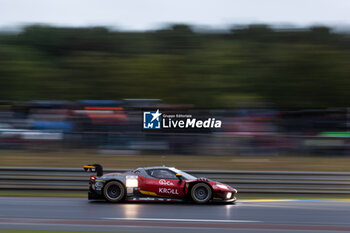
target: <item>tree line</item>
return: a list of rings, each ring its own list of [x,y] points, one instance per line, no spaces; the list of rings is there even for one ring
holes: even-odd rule
[[[350,106],[350,39],[348,32],[336,32],[329,28],[320,26],[307,28],[276,28],[266,25],[250,25],[233,27],[230,31],[203,31],[193,30],[189,25],[173,25],[163,29],[141,32],[121,32],[102,27],[82,28],[72,28],[34,25],[24,27],[19,33],[0,33],[0,100],[31,100],[36,99],[57,100],[142,98],[159,98],[168,103],[193,104],[199,107],[212,108],[232,108],[243,102],[269,102],[280,108],[306,108],[345,107]]]

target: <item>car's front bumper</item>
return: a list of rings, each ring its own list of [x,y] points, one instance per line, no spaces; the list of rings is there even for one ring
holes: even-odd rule
[[[213,198],[213,202],[218,203],[235,203],[236,201],[236,197],[234,197],[230,199]]]
[[[228,203],[231,202],[235,202],[236,198],[237,191],[235,189],[233,190],[214,190],[214,194],[213,199],[214,202],[224,202]],[[228,199],[227,196],[229,193],[230,195],[230,197]]]

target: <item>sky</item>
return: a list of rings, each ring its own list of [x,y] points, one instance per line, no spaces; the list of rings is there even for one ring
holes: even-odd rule
[[[167,24],[178,23],[183,23],[211,28],[224,28],[236,24],[265,23],[279,25],[292,25],[296,26],[325,25],[335,26],[350,25],[350,0],[231,0],[0,0],[0,27],[10,27],[36,23],[60,26],[106,26],[124,30],[148,30],[163,27]]]

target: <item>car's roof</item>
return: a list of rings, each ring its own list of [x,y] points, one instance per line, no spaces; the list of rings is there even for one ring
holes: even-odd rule
[[[154,166],[152,167],[141,167],[144,169],[168,169],[172,167],[160,166]]]

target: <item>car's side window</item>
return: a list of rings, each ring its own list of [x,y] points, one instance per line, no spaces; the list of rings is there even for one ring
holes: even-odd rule
[[[177,179],[176,175],[172,172],[166,169],[150,169],[152,170],[147,170],[147,173],[151,176],[155,178],[162,179]]]

